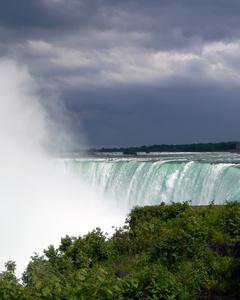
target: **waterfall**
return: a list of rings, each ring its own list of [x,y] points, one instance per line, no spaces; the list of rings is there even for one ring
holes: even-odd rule
[[[109,197],[114,199],[129,208],[134,206],[153,205],[163,202],[167,203],[176,202],[190,201],[191,205],[206,205],[213,201],[216,204],[224,204],[226,200],[229,201],[240,200],[240,170],[236,164],[223,162],[216,162],[216,157],[212,157],[212,163],[208,156],[208,161],[194,160],[189,159],[187,160],[147,159],[106,159],[72,160],[65,162],[67,168],[69,172],[73,172]]]

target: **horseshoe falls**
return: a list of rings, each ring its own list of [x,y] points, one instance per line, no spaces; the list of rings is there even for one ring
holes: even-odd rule
[[[227,201],[240,201],[240,155],[235,153],[161,153],[152,155],[139,155],[136,157],[127,157],[117,154],[108,156],[103,154],[99,157],[89,158],[74,158],[65,160],[65,166],[69,172],[75,174],[106,196],[116,201],[129,209],[135,206],[154,205],[164,202],[168,204],[175,202],[191,201],[190,205],[206,205],[213,201],[216,204],[223,204]]]

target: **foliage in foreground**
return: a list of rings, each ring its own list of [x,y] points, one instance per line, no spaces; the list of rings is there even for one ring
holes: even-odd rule
[[[240,239],[240,203],[234,202],[221,206],[191,207],[187,202],[182,204],[176,202],[167,207],[163,202],[160,206],[137,207],[133,209],[129,215],[123,228],[116,228],[113,236],[108,239],[99,228],[81,237],[62,237],[60,246],[56,249],[51,245],[45,250],[43,257],[35,254],[31,259],[23,275],[21,284],[14,274],[15,268],[15,263],[10,261],[6,265],[6,271],[0,273],[0,299],[145,299],[175,299],[188,300],[197,299],[203,290],[210,290],[223,295],[233,295],[237,290],[237,280],[231,278],[235,266],[240,265],[239,259],[234,251],[234,243]]]

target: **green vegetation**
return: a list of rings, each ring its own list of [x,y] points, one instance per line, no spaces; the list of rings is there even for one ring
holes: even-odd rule
[[[136,150],[133,148],[126,148],[123,152],[123,154],[128,155],[135,155],[136,157],[137,153]]]
[[[145,153],[152,152],[205,152],[232,151],[236,150],[236,141],[231,142],[211,143],[204,143],[176,145],[163,145],[165,144],[160,145],[144,146],[139,147],[123,148],[103,148],[99,150],[95,149],[91,149],[92,151],[97,152],[125,152],[132,151],[136,153],[137,152],[147,152]]]
[[[168,206],[163,203],[157,206],[136,207],[131,211],[126,220],[126,224],[121,228],[115,228],[115,232],[110,239],[98,228],[82,237],[73,237],[67,236],[61,239],[61,245],[56,249],[52,244],[45,250],[43,257],[35,254],[31,259],[23,275],[23,284],[14,276],[15,263],[11,261],[6,263],[6,270],[0,274],[0,299],[130,299],[134,300],[167,299],[191,300],[196,299],[206,299],[210,293],[232,296],[237,292],[240,274],[236,273],[232,276],[234,268],[240,264],[239,251],[240,247],[236,241],[240,239],[240,203],[235,202],[220,206],[209,205],[204,207],[191,207],[188,202],[181,204],[176,202]]]

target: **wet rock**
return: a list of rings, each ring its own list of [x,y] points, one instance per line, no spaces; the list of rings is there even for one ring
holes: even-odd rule
[[[240,265],[236,266],[235,266],[232,273],[232,279],[235,279],[237,283],[235,294],[235,296],[239,296],[240,286]]]
[[[233,250],[235,258],[239,258],[240,256],[240,241],[235,241],[233,244]]]
[[[240,265],[236,266],[235,266],[232,273],[232,279],[235,279],[239,281],[240,279]]]
[[[123,278],[128,275],[129,275],[129,272],[125,271],[119,271],[115,273],[115,276],[119,278]]]
[[[211,290],[203,290],[201,294],[202,295],[200,295],[195,299],[200,300],[237,300],[238,298],[230,296],[218,294]]]
[[[227,243],[223,242],[212,242],[208,244],[209,248],[213,250],[214,252],[218,252],[221,256],[226,256],[228,253],[229,245]]]

